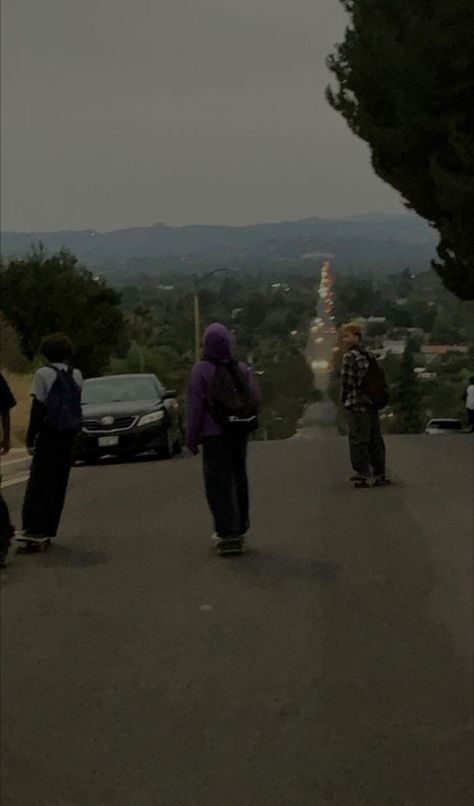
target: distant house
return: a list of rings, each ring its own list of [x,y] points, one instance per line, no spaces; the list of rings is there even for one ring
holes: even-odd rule
[[[389,353],[400,356],[404,354],[406,347],[406,339],[400,340],[383,340],[383,350],[385,356]]]
[[[423,380],[434,380],[437,376],[437,372],[431,372],[427,371],[424,367],[415,367],[414,372],[416,373],[417,377]]]
[[[421,348],[421,352],[427,363],[429,363],[440,357],[450,353],[468,354],[469,348],[465,345],[423,345]]]
[[[416,327],[411,327],[406,329],[410,336],[422,339],[422,340],[426,340],[427,336],[427,335],[422,328]]]
[[[428,334],[424,332],[422,328],[418,327],[394,327],[389,330],[390,338],[394,340],[399,340],[403,339],[405,340],[409,337],[414,338],[423,342],[427,341]]]
[[[290,291],[290,287],[288,284],[284,283],[273,283],[272,285],[271,283],[271,288],[275,291],[282,290],[286,292]]]

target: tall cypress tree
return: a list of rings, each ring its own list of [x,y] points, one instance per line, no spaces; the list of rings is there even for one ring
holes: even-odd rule
[[[440,232],[439,261],[433,264],[447,288],[463,299],[474,299],[474,0],[341,0],[351,18],[344,41],[328,59],[328,64],[338,80],[337,90],[328,88],[327,95],[332,106],[342,113],[352,130],[370,145],[374,172],[400,192],[408,206],[430,222]]]
[[[397,426],[400,432],[405,433],[419,433],[421,429],[421,413],[420,408],[421,400],[421,396],[419,388],[419,382],[414,371],[414,345],[408,341],[400,367],[398,390],[396,400]]]

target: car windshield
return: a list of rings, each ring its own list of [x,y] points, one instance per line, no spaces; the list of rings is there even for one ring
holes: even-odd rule
[[[83,388],[82,397],[82,404],[119,402],[149,400],[157,400],[160,396],[160,390],[153,378],[147,377],[115,377],[111,376],[103,379],[86,381]]]

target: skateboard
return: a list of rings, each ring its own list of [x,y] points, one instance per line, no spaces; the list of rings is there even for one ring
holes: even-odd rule
[[[229,538],[227,539],[221,539],[220,543],[219,543],[217,548],[219,556],[226,557],[242,555],[244,551],[243,541],[239,538]]]
[[[350,479],[355,489],[367,488],[376,487],[385,487],[390,485],[391,481],[388,479],[380,480],[382,479],[376,479],[371,483],[369,479],[361,477],[355,477],[355,476]]]
[[[45,550],[51,545],[52,540],[48,537],[32,537],[24,535],[17,535],[15,538],[16,542],[20,544],[21,551],[31,551],[29,552]]]

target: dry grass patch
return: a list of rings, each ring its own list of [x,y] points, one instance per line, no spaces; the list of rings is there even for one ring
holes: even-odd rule
[[[24,447],[29,419],[31,404],[31,389],[33,376],[16,374],[6,371],[2,372],[7,381],[17,402],[17,406],[11,411],[12,431],[12,447]]]

